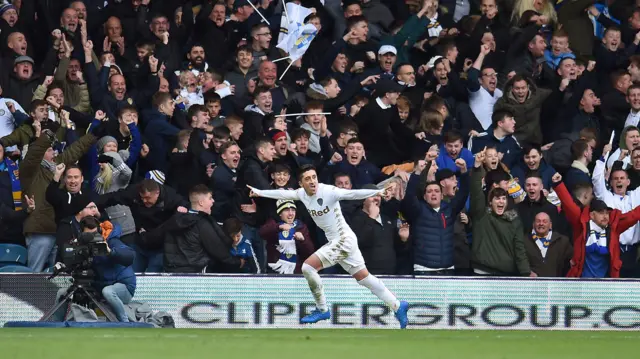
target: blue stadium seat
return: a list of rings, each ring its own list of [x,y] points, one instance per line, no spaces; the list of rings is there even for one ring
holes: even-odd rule
[[[16,272],[29,273],[33,272],[31,268],[25,266],[19,265],[7,265],[0,267],[0,273],[5,272],[3,273],[12,272]]]
[[[0,266],[11,265],[17,265],[15,264],[23,265],[27,265],[27,249],[22,246],[14,244],[0,244]]]

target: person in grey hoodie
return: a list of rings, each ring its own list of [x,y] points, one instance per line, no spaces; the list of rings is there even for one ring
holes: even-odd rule
[[[132,177],[132,170],[124,163],[129,156],[128,150],[123,150],[116,152],[117,148],[117,142],[112,136],[105,136],[98,141],[97,146],[99,155],[97,159],[99,170],[92,180],[92,186],[94,191],[100,195],[107,193],[111,193],[127,187]],[[134,242],[136,229],[135,224],[130,208],[124,205],[115,205],[105,208],[105,210],[111,222],[120,226],[122,232],[121,237],[122,241],[129,244]]]

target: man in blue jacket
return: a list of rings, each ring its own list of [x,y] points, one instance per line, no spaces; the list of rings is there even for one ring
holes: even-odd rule
[[[521,157],[521,149],[520,145],[514,136],[516,122],[512,113],[506,110],[497,110],[492,115],[492,124],[486,131],[471,137],[468,142],[468,148],[474,154],[478,153],[486,147],[495,147],[502,156],[501,161],[511,170]]]
[[[418,192],[421,172],[425,169],[424,164],[419,163],[410,179],[406,189],[406,193],[402,203],[402,212],[408,220],[413,241],[414,273],[418,275],[454,275],[454,224],[457,217],[465,205],[469,190],[469,180],[465,161],[458,159],[455,164],[459,170],[460,186],[456,194],[450,202],[443,201],[443,181],[438,182],[431,180],[427,177],[427,183],[423,193]]]
[[[436,159],[436,163],[439,169],[449,169],[453,171],[457,171],[456,160],[459,159],[463,159],[466,163],[467,168],[473,166],[475,160],[473,155],[470,150],[464,148],[462,135],[455,131],[450,131],[445,134],[444,139],[444,145],[441,147],[439,155]]]
[[[136,288],[136,277],[132,266],[135,256],[135,251],[123,243],[120,239],[121,231],[120,227],[108,221],[100,222],[97,217],[99,213],[94,202],[90,201],[89,196],[81,196],[73,201],[75,215],[61,222],[58,232],[58,237],[68,237],[70,240],[64,240],[62,246],[68,245],[73,239],[77,239],[82,233],[94,233],[99,234],[107,245],[108,254],[104,256],[97,256],[93,258],[92,268],[94,275],[92,286],[107,302],[120,322],[129,322],[124,305],[129,303],[132,299]],[[65,318],[67,308],[63,306],[53,316],[54,320],[62,322]],[[65,295],[68,289],[64,288],[58,291],[56,298],[59,302]]]
[[[147,141],[149,148],[149,154],[146,161],[149,168],[144,168],[147,170],[159,170],[166,173],[168,168],[168,164],[167,157],[170,150],[176,142],[177,136],[180,129],[169,122],[174,114],[175,106],[175,102],[168,93],[158,93],[153,96],[153,109],[146,111],[144,116],[145,124],[144,135]]]

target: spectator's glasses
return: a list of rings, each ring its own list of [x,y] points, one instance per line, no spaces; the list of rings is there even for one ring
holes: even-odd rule
[[[497,73],[492,73],[488,74],[482,74],[483,77],[495,78],[497,77]]]
[[[267,32],[265,33],[260,33],[255,35],[260,36],[264,36],[271,37],[272,35],[272,33],[271,32]]]
[[[98,209],[99,208],[95,205],[91,205],[86,207],[85,208],[85,209],[94,210]]]

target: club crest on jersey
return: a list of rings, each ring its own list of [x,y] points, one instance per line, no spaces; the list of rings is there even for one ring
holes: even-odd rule
[[[317,201],[318,205],[322,206],[323,204],[323,200],[322,198],[318,198]]]
[[[309,212],[311,216],[322,216],[329,213],[330,211],[329,207],[327,206],[322,210],[318,211],[314,210],[309,210]]]

